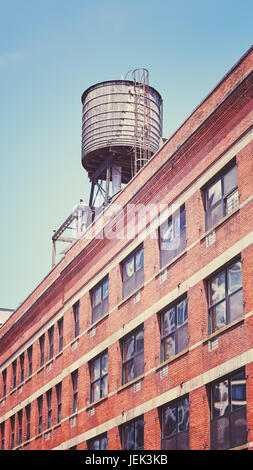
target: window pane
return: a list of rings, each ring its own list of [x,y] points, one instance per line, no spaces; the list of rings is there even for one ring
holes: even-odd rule
[[[107,395],[108,393],[108,377],[106,376],[101,379],[101,397],[103,397]]]
[[[135,378],[134,373],[134,362],[133,360],[131,361],[125,365],[125,378],[124,383],[126,383],[134,379]]]
[[[182,212],[181,210],[180,217],[180,232],[183,232],[186,228],[186,214],[184,209]]]
[[[178,327],[177,332],[177,351],[175,352],[180,353],[178,352],[182,351],[188,347],[188,340],[189,342],[188,333],[188,324],[187,322],[182,325],[183,326]]]
[[[208,230],[218,223],[223,217],[224,215],[224,204],[222,199],[215,207],[208,209],[208,211],[206,213],[206,230]]]
[[[125,439],[124,438],[125,444],[125,449],[128,450],[134,450],[135,446],[134,445],[134,427],[133,423],[129,423],[131,424],[125,425],[124,429]]]
[[[101,301],[102,299],[102,295],[101,297],[102,291],[101,286],[100,286],[96,288],[95,288],[93,292],[93,307],[97,306]]]
[[[106,354],[104,354],[101,359],[101,365],[102,369],[101,371],[101,375],[103,375],[107,374],[108,370],[108,355]]]
[[[162,225],[160,229],[160,235],[161,249],[169,249],[174,237],[173,236],[173,230],[172,221]]]
[[[173,436],[176,432],[176,405],[172,406],[168,406],[164,411],[163,431],[164,435],[163,437],[169,438]]]
[[[101,438],[101,450],[106,450],[107,448],[107,438],[105,437],[103,438]]]
[[[229,399],[228,384],[228,380],[224,381],[214,385],[213,388],[213,397],[212,401],[213,407],[213,418],[223,416],[229,413]]]
[[[134,378],[139,376],[143,374],[144,370],[144,355],[145,354],[141,353],[137,355],[134,360]]]
[[[233,376],[231,379],[231,385],[230,383],[231,389],[231,401],[232,411],[236,410],[242,406],[246,405],[246,380],[243,373]]]
[[[213,309],[215,317],[214,319],[215,323],[215,329],[218,329],[226,325],[226,305],[225,301],[219,304]]]
[[[229,436],[229,418],[225,416],[220,418],[213,421],[212,420],[211,427],[211,445],[212,449],[220,450],[224,450],[229,449],[230,445]]]
[[[144,350],[144,331],[141,331],[136,334],[136,353],[138,353]]]
[[[231,193],[231,191],[237,187],[237,167],[235,166],[227,172],[224,176],[224,194],[225,196],[230,193]]]
[[[243,315],[243,293],[242,289],[240,290],[234,294],[232,294],[229,298],[230,319],[230,322]]]
[[[100,399],[100,381],[96,382],[92,385],[92,401],[96,401]]]
[[[241,266],[241,262],[239,261],[232,266],[228,268],[228,293],[231,293],[237,290],[241,287],[242,287],[242,277]]]
[[[185,299],[177,305],[177,325],[181,325],[182,324],[186,321],[187,321],[188,316],[187,309],[187,300]]]
[[[226,215],[230,213],[238,207],[239,203],[239,199],[238,190],[236,190],[230,195],[226,198],[225,203],[225,211]]]
[[[184,398],[186,399],[180,401],[178,404],[178,431],[180,432],[187,431],[189,428],[189,402],[188,398]]]
[[[174,234],[175,238],[180,236],[180,214],[179,214],[175,216],[174,216],[173,220],[174,230]]]
[[[123,281],[125,281],[131,277],[134,273],[134,257],[131,257],[129,260],[124,263],[123,268]]]
[[[220,274],[211,281],[210,286],[210,305],[213,305],[225,298],[225,272],[223,272]]]
[[[166,360],[175,355],[176,354],[175,341],[175,334],[173,334],[164,340],[164,360]]]
[[[138,419],[135,425],[136,429],[136,444],[135,448],[138,449],[142,449],[144,445],[144,424],[142,419]]]
[[[103,284],[103,298],[104,300],[107,296],[108,298],[109,289],[109,285],[108,278]]]
[[[143,268],[144,258],[144,253],[142,248],[141,250],[137,252],[135,256],[136,264],[136,271],[138,271],[138,270]]]
[[[91,380],[93,381],[97,380],[100,376],[100,360],[99,358],[95,360],[92,363],[92,369]]]
[[[230,447],[236,447],[241,445],[247,442],[247,424],[246,409],[246,405],[245,407],[241,407],[232,413],[231,418],[231,442]]]
[[[127,360],[134,356],[134,336],[130,336],[129,338],[124,341],[124,360]]]
[[[222,197],[222,193],[221,180],[219,180],[211,186],[207,191],[207,209],[208,209],[216,204]]]
[[[167,312],[163,315],[163,333],[162,331],[163,336],[165,336],[169,334],[170,332],[175,331],[176,325],[175,308],[173,307]]]
[[[92,450],[98,450],[100,449],[99,444],[99,439],[95,439],[92,444]]]

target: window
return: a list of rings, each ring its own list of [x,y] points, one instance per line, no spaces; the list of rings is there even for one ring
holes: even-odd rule
[[[37,399],[38,409],[38,432],[39,434],[42,433],[43,427],[43,396],[41,396]]]
[[[28,376],[30,377],[32,374],[32,350],[33,350],[31,345],[28,349]]]
[[[144,370],[144,329],[142,326],[140,329],[136,330],[132,333],[122,340],[122,383],[125,384],[129,382],[139,376],[143,374]]]
[[[161,438],[161,449],[166,450],[189,450],[189,401],[188,397],[186,397],[181,399],[164,406],[160,410]]]
[[[5,422],[2,422],[1,425],[1,450],[5,450]]]
[[[140,417],[136,419],[125,424],[121,426],[121,442],[122,450],[142,450],[144,447],[144,422],[143,417]]]
[[[51,389],[46,393],[47,399],[47,428],[51,428],[52,426],[52,389]]]
[[[167,220],[162,224],[159,230],[160,252],[160,266],[161,268],[167,264],[182,252],[186,247],[186,217],[185,208],[183,207]]]
[[[73,306],[74,322],[74,337],[77,338],[75,337],[79,336],[79,308],[80,306],[79,301]]]
[[[74,414],[77,410],[78,404],[78,369],[71,374],[72,380],[73,395],[72,410]]]
[[[206,230],[210,229],[224,217],[237,208],[239,204],[239,200],[237,184],[237,168],[235,164],[228,169],[219,177],[215,181],[211,183],[205,191],[205,210]]]
[[[44,334],[39,338],[40,350],[40,367],[42,367],[44,363],[44,352],[45,340],[45,336]]]
[[[160,314],[160,321],[161,343],[161,362],[165,361],[170,358],[187,348],[188,344],[188,314],[187,299],[185,298],[176,302]]]
[[[48,331],[49,347],[49,359],[52,359],[54,354],[54,326],[52,326]]]
[[[100,399],[108,394],[108,353],[107,352],[90,362],[90,372],[91,388],[90,399],[91,403]]]
[[[107,436],[108,435],[104,434],[103,435],[96,437],[88,441],[88,449],[91,450],[107,450]]]
[[[32,405],[28,404],[25,409],[26,415],[26,440],[29,440],[30,438],[31,419],[31,406]]]
[[[20,445],[22,442],[22,424],[23,416],[23,412],[21,409],[18,413],[18,444]]]
[[[61,421],[62,402],[62,383],[58,383],[56,387],[57,405],[57,423],[60,423]]]
[[[61,318],[58,322],[58,350],[59,352],[63,350],[63,318]]]
[[[22,383],[24,380],[24,353],[22,353],[20,357],[20,382]]]
[[[7,396],[6,395],[7,389],[7,370],[5,370],[7,369],[3,370],[2,374],[3,386],[3,397]]]
[[[11,416],[10,420],[11,424],[11,449],[13,449],[15,445],[15,415]]]
[[[12,387],[13,389],[16,388],[17,380],[16,374],[17,370],[17,361],[15,360],[12,364]]]
[[[123,291],[123,299],[129,295],[144,283],[144,255],[143,246],[137,250],[129,257],[122,263],[122,269]]]
[[[93,324],[96,321],[108,312],[108,302],[109,286],[109,282],[107,277],[105,280],[104,280],[95,287],[93,288],[91,292],[92,314],[92,320]]]
[[[247,442],[246,400],[246,382],[245,371],[241,370],[213,383],[210,387],[210,403],[211,425],[211,449],[220,450],[224,450],[242,445]]]
[[[242,279],[241,261],[237,261],[213,276],[208,282],[208,300],[209,322],[209,332],[211,333],[230,323],[243,314],[243,302]]]

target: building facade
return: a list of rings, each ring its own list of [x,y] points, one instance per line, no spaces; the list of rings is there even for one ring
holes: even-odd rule
[[[197,450],[253,449],[253,160],[252,137],[253,133],[252,80],[253,51],[252,47],[235,65],[193,112],[182,125],[119,194],[114,201],[67,251],[62,259],[2,326],[0,332],[0,425],[1,449],[47,450],[130,449],[158,450],[162,449]]]

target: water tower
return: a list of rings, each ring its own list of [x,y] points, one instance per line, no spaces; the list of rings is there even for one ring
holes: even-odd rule
[[[89,87],[82,95],[82,165],[88,173],[91,184],[89,203],[91,209],[106,206],[121,189],[122,185],[127,184],[131,179],[143,166],[158,149],[161,144],[162,132],[162,99],[159,93],[149,85],[149,74],[147,69],[141,68],[133,71],[133,80],[114,80],[102,82]]]
[[[83,205],[81,200],[61,226],[55,231],[52,237],[52,266],[55,266],[57,253],[56,243],[61,242],[69,244],[60,254],[65,254],[71,244],[81,237],[87,227],[102,210],[107,205],[112,201],[121,190],[123,185],[128,183],[159,148],[162,142],[162,99],[159,93],[149,85],[149,74],[147,69],[141,68],[132,71],[133,80],[114,80],[102,82],[91,86],[82,94],[82,165],[88,173],[91,184],[89,200],[89,206]]]

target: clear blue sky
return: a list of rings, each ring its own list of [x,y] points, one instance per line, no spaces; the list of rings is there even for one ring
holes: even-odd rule
[[[17,308],[51,269],[51,237],[54,229],[58,228],[82,197],[86,203],[89,193],[89,184],[81,164],[81,93],[91,85],[104,80],[119,79],[131,69],[144,66],[149,69],[151,85],[159,91],[164,101],[164,137],[169,137],[252,44],[252,28],[253,6],[252,0],[176,0],[116,0],[0,0],[0,169],[1,173],[0,200],[1,227],[0,234],[0,308]]]

